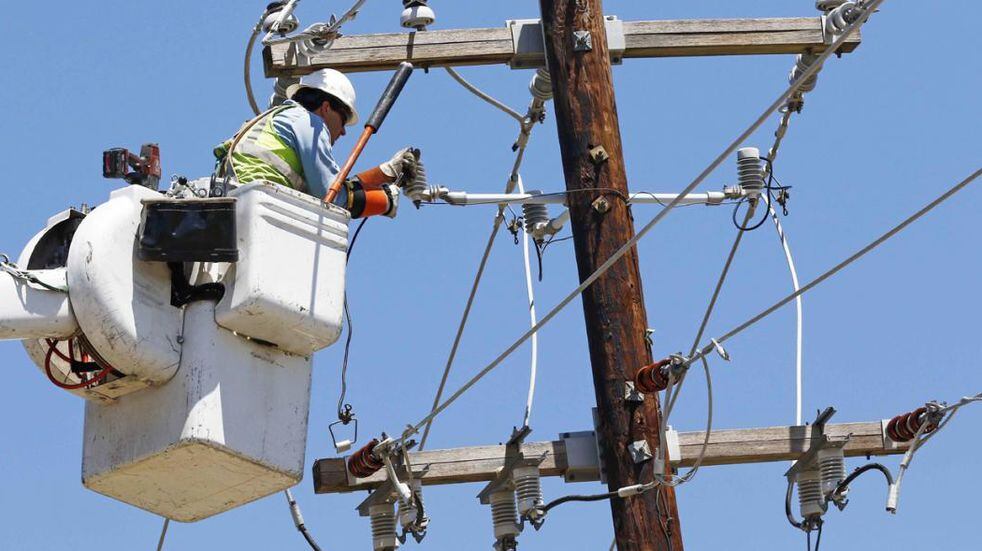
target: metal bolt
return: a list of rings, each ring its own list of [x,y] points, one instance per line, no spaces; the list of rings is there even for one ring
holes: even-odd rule
[[[629,451],[635,463],[642,463],[653,458],[649,444],[644,440],[640,440],[631,443],[629,446]]]
[[[593,47],[592,40],[592,35],[590,31],[582,30],[578,30],[573,32],[574,40],[574,51],[579,52],[592,51]]]
[[[637,390],[633,381],[623,381],[622,396],[626,402],[644,402],[645,394]]]
[[[611,209],[610,204],[605,197],[599,197],[593,201],[592,206],[596,212],[601,214],[605,214]]]
[[[595,165],[599,165],[608,161],[611,158],[602,145],[597,146],[592,148],[589,152],[590,158]]]

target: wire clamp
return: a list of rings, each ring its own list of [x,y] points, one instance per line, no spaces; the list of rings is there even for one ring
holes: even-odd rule
[[[725,361],[731,361],[731,356],[722,345],[715,339],[711,339],[711,343],[712,343],[717,354]]]

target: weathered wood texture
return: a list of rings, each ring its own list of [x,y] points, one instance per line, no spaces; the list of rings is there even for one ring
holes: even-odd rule
[[[277,44],[264,49],[265,70],[268,77],[305,74],[321,68],[332,68],[347,72],[394,70],[400,62],[408,60],[421,67],[507,64],[515,55],[510,28],[502,27],[461,30],[437,30],[424,32],[357,35],[341,37],[326,51],[307,58],[298,55],[297,47],[291,43]],[[800,18],[677,20],[624,22],[626,49],[622,57],[629,58],[773,54],[796,54],[821,49],[824,45],[820,17]],[[842,46],[842,52],[851,52],[860,44],[860,37],[857,33]]]
[[[553,86],[555,115],[566,186],[579,280],[583,282],[635,234],[629,206],[618,198],[629,194],[601,0],[540,0],[546,54]],[[656,393],[639,403],[624,400],[624,381],[633,380],[636,371],[651,362],[652,354],[644,333],[648,325],[637,251],[632,249],[582,292],[581,296],[597,404],[597,427],[608,487],[611,491],[650,480],[652,461],[638,463],[631,455],[632,443],[646,441],[652,451],[659,447],[660,410]],[[683,551],[674,488],[662,487],[631,500],[610,500],[617,548],[641,551]],[[574,33],[586,31],[592,34],[592,48],[577,48]],[[605,159],[596,158],[596,147],[603,147]],[[594,209],[595,200],[606,201],[607,207]]]
[[[709,466],[786,461],[794,460],[808,449],[811,438],[811,427],[806,426],[776,427],[713,431],[703,465]],[[417,467],[428,467],[428,472],[420,476],[424,485],[439,485],[491,481],[504,463],[505,449],[503,445],[428,451],[411,454],[411,461]],[[906,446],[894,448],[885,446],[879,421],[827,425],[825,433],[831,436],[853,435],[844,449],[847,457],[896,455],[906,452]],[[318,460],[313,467],[314,488],[317,493],[335,493],[374,489],[384,480],[384,472],[349,484],[343,458]],[[562,476],[568,466],[564,441],[526,443],[525,452],[535,456],[546,455],[541,469],[544,476]],[[700,451],[705,432],[687,432],[679,434],[681,453],[679,467],[691,467]]]

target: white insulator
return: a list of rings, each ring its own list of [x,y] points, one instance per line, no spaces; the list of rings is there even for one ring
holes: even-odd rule
[[[818,454],[818,460],[821,479],[821,484],[823,495],[827,496],[836,489],[845,478],[844,452],[842,448],[822,448]]]
[[[540,479],[541,481],[539,468],[535,466],[516,468],[513,472],[513,478],[516,488],[518,513],[523,517],[536,518],[542,515],[541,510],[544,503]]]
[[[369,510],[373,541],[373,551],[392,551],[398,548],[400,544],[396,529],[396,517],[393,503],[382,503],[371,506]]]
[[[764,170],[758,148],[748,147],[739,149],[737,153],[738,177],[739,184],[743,190],[751,194],[760,193],[764,186]]]
[[[535,237],[538,230],[543,226],[549,223],[550,218],[547,206],[543,204],[524,203],[522,207],[525,231],[531,236]],[[541,195],[541,190],[529,190],[528,195]]]
[[[279,7],[267,12],[262,24],[263,32],[272,32],[274,26],[281,16],[284,8],[283,2]],[[275,32],[282,34],[288,34],[296,30],[299,26],[299,21],[291,12],[279,25]]]
[[[821,480],[821,476],[818,470],[811,470],[805,472],[799,473],[797,478],[799,506],[801,516],[807,520],[822,516],[825,512],[824,500],[822,491]]]
[[[529,90],[533,97],[542,101],[547,102],[553,99],[553,91],[551,77],[549,73],[546,69],[538,68],[529,85]]]
[[[403,28],[414,28],[418,30],[423,30],[428,26],[433,24],[436,20],[434,10],[427,6],[427,2],[423,0],[403,0],[404,9],[401,15],[400,22]]]
[[[794,84],[801,76],[806,71],[815,63],[819,56],[812,54],[799,54],[796,58],[796,63],[789,75],[789,83]],[[821,70],[820,68],[816,73],[809,77],[798,89],[797,94],[803,94],[808,93],[815,89],[818,78],[818,74]]]
[[[845,2],[828,13],[826,17],[825,28],[825,32],[832,35],[839,35],[843,33],[847,27],[859,19],[864,14],[864,9],[857,6],[856,2]]]
[[[503,540],[513,539],[519,535],[521,531],[518,520],[518,516],[516,504],[515,493],[513,490],[503,490],[491,494],[489,499],[491,508],[495,539],[499,542]]]

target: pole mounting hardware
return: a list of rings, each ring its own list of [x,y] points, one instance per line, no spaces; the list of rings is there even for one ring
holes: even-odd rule
[[[608,161],[610,157],[608,153],[602,145],[598,145],[590,149],[589,154],[591,160],[595,165],[599,165],[604,163]]]
[[[574,52],[585,52],[593,50],[592,32],[585,30],[577,30],[573,32],[574,44]]]

